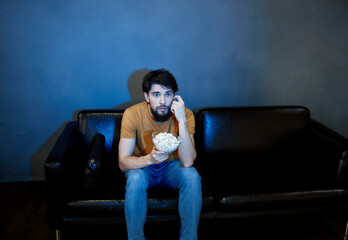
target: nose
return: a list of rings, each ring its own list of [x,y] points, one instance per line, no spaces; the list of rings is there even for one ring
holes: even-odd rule
[[[163,95],[160,97],[160,102],[159,102],[161,105],[165,103],[165,99]]]

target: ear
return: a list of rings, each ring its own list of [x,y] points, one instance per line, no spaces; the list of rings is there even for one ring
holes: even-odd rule
[[[144,96],[146,101],[149,103],[149,98],[147,93],[145,92],[144,91]]]

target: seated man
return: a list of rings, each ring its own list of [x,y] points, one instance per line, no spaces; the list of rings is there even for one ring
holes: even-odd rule
[[[119,144],[119,167],[125,174],[127,180],[125,202],[125,216],[128,235],[128,239],[145,239],[143,230],[147,213],[147,189],[157,185],[179,189],[179,195],[178,208],[181,224],[180,239],[197,239],[197,231],[202,203],[201,182],[199,174],[192,165],[196,157],[196,153],[193,135],[195,127],[194,115],[191,110],[187,109],[182,98],[176,94],[178,87],[175,78],[167,70],[162,69],[149,72],[144,78],[142,85],[145,101],[126,109],[123,116],[121,128],[121,136]],[[179,135],[182,141],[178,149],[171,154],[155,149],[152,140],[152,134],[155,130]]]

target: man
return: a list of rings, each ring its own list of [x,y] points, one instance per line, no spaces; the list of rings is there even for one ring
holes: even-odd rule
[[[201,179],[196,169],[192,166],[196,157],[196,153],[193,135],[195,126],[194,116],[191,110],[187,109],[181,96],[174,94],[179,90],[176,81],[172,74],[166,70],[162,69],[149,72],[144,78],[142,85],[145,101],[129,108],[124,112],[121,129],[121,136],[119,144],[119,167],[125,174],[127,180],[125,202],[125,215],[128,235],[128,239],[145,239],[143,230],[146,219],[147,209],[147,189],[157,185],[179,189],[179,197],[178,208],[181,224],[180,239],[197,239],[197,231],[202,202]],[[152,135],[153,131],[161,131],[179,135],[182,141],[178,149],[174,153],[170,154],[155,149],[152,142]]]

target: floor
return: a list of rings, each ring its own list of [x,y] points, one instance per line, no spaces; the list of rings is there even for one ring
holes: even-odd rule
[[[346,217],[337,213],[336,215],[311,216],[301,216],[262,218],[255,218],[237,219],[223,222],[201,221],[199,228],[199,239],[215,239],[219,240],[242,239],[289,240],[343,240],[346,223]],[[46,209],[45,186],[43,182],[20,182],[16,183],[0,183],[0,240],[8,240],[17,239],[24,240],[28,239],[33,240],[42,240],[55,239],[55,231],[49,228],[47,217]],[[110,226],[92,226],[74,227],[66,226],[62,232],[62,239],[96,239],[100,240],[107,239],[127,239],[126,236],[125,226],[114,225]],[[164,239],[168,240],[175,239],[179,239],[179,235],[180,227],[178,223],[158,223],[154,224],[146,224],[145,229],[146,238],[151,240]]]

